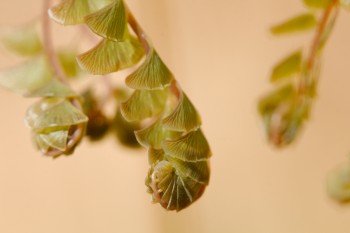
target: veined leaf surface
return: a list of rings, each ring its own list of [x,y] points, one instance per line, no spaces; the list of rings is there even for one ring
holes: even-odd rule
[[[172,140],[166,140],[162,143],[162,147],[167,155],[184,161],[191,162],[201,161],[206,160],[211,156],[211,152],[208,143],[201,130],[199,129],[183,136],[178,139]]]
[[[90,73],[95,74],[106,74],[114,72],[131,67],[138,63],[145,53],[141,45],[136,38],[131,36],[130,39],[121,42],[117,42],[109,40],[104,40],[95,47],[88,51],[78,56],[78,63],[82,68]]]
[[[66,150],[67,146],[68,137],[69,133],[69,127],[67,130],[63,130],[55,131],[50,133],[44,134],[39,134],[39,136],[42,140],[44,142],[50,147],[57,149],[63,152],[64,151]]]
[[[181,96],[179,103],[175,111],[165,118],[162,122],[165,128],[170,130],[179,131],[189,131],[197,128],[201,125],[201,121],[200,117],[195,108],[191,102],[185,94],[186,93],[182,93]]]
[[[169,85],[173,79],[173,75],[167,67],[163,62],[157,53],[153,48],[152,51],[148,54],[146,59],[142,65],[133,73],[126,78],[126,84],[130,87],[136,89],[150,89],[148,90],[157,89],[163,89]]]
[[[61,0],[63,1],[59,4],[53,7],[49,10],[49,17],[58,23],[64,25],[71,25],[80,24],[84,23],[84,17],[89,14],[91,13],[91,11],[90,4],[88,0]]]
[[[136,131],[135,134],[138,141],[141,145],[147,148],[161,149],[163,140],[171,138],[178,134],[178,133],[165,129],[161,123],[160,119],[155,122],[149,126],[143,129]]]
[[[127,18],[123,0],[115,0],[114,2],[100,10],[89,15],[85,17],[85,21],[92,31],[101,36],[107,39],[111,40],[120,41],[124,39],[127,32]]]
[[[192,170],[194,164],[188,165],[183,164],[179,166],[187,166],[179,170],[175,169],[178,164],[172,164],[172,162],[163,160],[157,163],[154,167],[150,169],[150,174],[146,180],[146,184],[152,194],[152,197],[155,202],[159,202],[165,209],[179,211],[187,207],[201,196],[206,186],[207,180],[204,183],[196,181],[190,177],[194,177],[197,179],[208,179],[204,173],[209,172],[208,165],[204,163],[203,167],[199,166]],[[161,154],[161,151],[156,153]]]
[[[162,112],[164,108],[169,90],[165,89],[166,90],[136,90],[130,98],[126,102],[122,103],[121,108],[122,113],[125,118],[129,121],[140,121],[147,118],[154,116]]]
[[[50,127],[54,131],[70,126],[79,124],[84,123],[88,121],[88,119],[83,113],[67,100],[62,98],[47,98],[33,105],[27,110],[26,119],[27,124],[35,131],[39,133],[47,132],[51,132]]]
[[[196,182],[201,183],[207,185],[209,182],[209,174],[210,174],[209,170],[208,161],[187,162],[184,161],[176,158],[174,158],[166,154],[165,155],[167,159],[172,165],[176,170],[180,176],[185,178],[189,178],[195,181]]]

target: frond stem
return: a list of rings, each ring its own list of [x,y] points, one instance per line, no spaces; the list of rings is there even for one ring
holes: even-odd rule
[[[322,40],[326,30],[327,30],[327,26],[329,22],[331,14],[338,10],[339,2],[338,0],[333,0],[330,4],[324,11],[322,16],[314,39],[311,48],[309,57],[307,63],[307,67],[309,70],[313,69],[319,50],[319,49],[322,45],[323,40]]]
[[[148,40],[148,36],[137,21],[133,14],[132,13],[129,8],[125,2],[125,6],[127,14],[128,22],[131,27],[137,36],[141,43],[147,55],[148,53],[149,55],[151,48],[150,41]]]
[[[61,82],[67,85],[69,85],[67,80],[58,60],[56,55],[54,51],[52,40],[51,33],[50,19],[48,15],[48,9],[49,11],[51,1],[49,0],[44,0],[43,6],[43,10],[42,15],[43,13],[42,23],[43,43],[44,51],[49,63],[50,64],[52,68],[56,78]]]
[[[318,68],[316,67],[319,62],[318,58],[319,58],[322,50],[333,28],[338,11],[339,7],[339,0],[333,0],[327,7],[323,12],[319,21],[318,27],[314,38],[312,42],[308,58],[307,58],[303,75],[298,86],[298,90],[299,96],[303,99],[308,98],[306,93],[309,92],[306,90],[310,87],[310,83],[316,84],[318,75],[314,75]],[[335,17],[331,17],[333,13]]]

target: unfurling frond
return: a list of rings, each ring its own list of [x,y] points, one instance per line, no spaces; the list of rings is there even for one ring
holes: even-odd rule
[[[69,155],[80,141],[84,135],[86,123],[88,119],[80,109],[69,100],[65,98],[56,98],[45,98],[30,107],[27,111],[25,120],[28,126],[32,129],[33,135],[33,139],[39,149],[43,154],[54,157],[57,157],[63,154]]]
[[[345,203],[350,201],[350,163],[348,160],[346,163],[339,166],[328,175],[327,183],[327,187],[328,193],[333,199],[341,203]]]
[[[193,104],[177,84],[171,72],[151,45],[145,34],[134,19],[122,0],[113,0],[110,4],[99,10],[91,13],[85,17],[85,22],[93,32],[103,38],[97,46],[78,56],[78,63],[83,69],[92,74],[107,74],[131,67],[137,68],[126,79],[126,84],[135,90],[131,96],[120,104],[114,123],[122,124],[121,118],[143,127],[142,129],[138,128],[135,132],[137,141],[149,150],[149,159],[150,167],[146,182],[149,191],[152,195],[153,200],[160,203],[165,209],[179,211],[187,207],[201,196],[209,182],[210,175],[209,162],[211,151],[208,143],[201,129],[201,119]],[[134,38],[128,31],[127,19],[138,38]],[[136,66],[146,52],[147,56],[140,66]],[[43,145],[43,138],[39,137],[37,144]],[[88,114],[93,121],[94,114]]]
[[[322,0],[318,1],[310,0],[303,0],[308,7],[319,8],[323,13],[319,21],[313,12],[302,14],[272,28],[272,34],[284,34],[292,32],[297,32],[306,31],[311,29],[317,27],[314,40],[307,58],[303,56],[304,52],[300,49],[286,57],[275,66],[270,77],[270,81],[275,85],[275,89],[261,99],[258,105],[258,109],[263,121],[268,140],[276,147],[283,147],[290,144],[296,140],[306,122],[309,118],[310,113],[314,100],[317,95],[317,87],[320,71],[321,56],[323,48],[327,41],[332,30],[337,14],[339,5],[337,1],[329,0]]]

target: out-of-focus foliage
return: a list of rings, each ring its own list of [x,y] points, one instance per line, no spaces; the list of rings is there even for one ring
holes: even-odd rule
[[[295,74],[299,73],[301,71],[302,59],[302,51],[298,50],[298,51],[290,55],[274,67],[270,80],[273,82],[280,81],[281,79],[285,79],[290,77]]]
[[[119,142],[122,144],[132,148],[136,148],[140,147],[140,145],[137,140],[134,132],[140,129],[141,127],[139,123],[137,122],[130,122],[125,119],[122,115],[120,109],[121,108],[117,108],[115,115],[112,122],[112,126],[116,136]]]
[[[52,74],[47,64],[46,57],[40,56],[32,59],[14,67],[4,70],[0,72],[0,85],[11,91],[13,91],[23,95],[30,93],[38,89],[43,86],[52,79]]]
[[[324,8],[328,6],[332,1],[333,0],[303,0],[306,6],[314,8]]]
[[[339,166],[333,171],[329,174],[327,181],[327,189],[330,196],[337,201],[341,203],[344,203],[350,201],[350,162],[348,161],[340,166]]]
[[[312,105],[317,95],[317,86],[319,77],[322,52],[332,30],[338,11],[338,1],[318,1],[304,0],[305,4],[309,7],[319,9],[318,13],[321,15],[318,21],[313,12],[303,14],[282,23],[272,28],[272,34],[286,34],[292,32],[309,30],[317,26],[313,43],[307,57],[303,56],[304,50],[300,49],[280,61],[273,69],[270,80],[275,86],[275,89],[261,99],[258,105],[259,112],[262,117],[267,137],[270,143],[277,147],[283,147],[294,142],[300,133],[305,123],[309,118]]]
[[[58,51],[58,54],[57,54],[62,68],[65,74],[68,78],[74,78],[78,77],[81,73],[81,70],[77,63],[76,58],[76,52],[72,50],[67,49],[63,49]]]
[[[337,18],[338,13],[340,6],[346,9],[350,9],[350,1],[346,0],[304,0],[305,5],[310,8],[311,12],[294,18],[276,26],[271,29],[273,34],[283,34],[298,31],[304,31],[316,27],[315,37],[311,46],[308,57],[303,56],[303,50],[298,50],[285,58],[275,66],[270,77],[270,81],[275,85],[275,89],[259,100],[258,109],[263,121],[268,139],[275,147],[282,147],[288,145],[296,140],[301,130],[310,116],[311,109],[317,95],[317,90],[323,49],[327,42]],[[337,168],[329,174],[327,181],[327,189],[330,196],[338,202],[343,203],[350,201],[350,163],[349,162]],[[315,9],[319,15],[319,20],[314,15]]]
[[[40,54],[42,51],[42,45],[38,34],[36,30],[36,24],[31,24],[16,28],[0,28],[0,40],[3,45],[8,49],[23,56],[32,56]]]
[[[0,85],[11,91],[18,93],[26,97],[37,97],[42,99],[39,102],[31,106],[28,110],[26,116],[26,122],[32,131],[32,137],[38,149],[45,155],[51,156],[55,158],[63,154],[67,155],[71,154],[84,136],[86,123],[88,119],[81,110],[78,95],[69,86],[57,79],[56,75],[50,65],[46,55],[43,50],[43,46],[35,26],[31,24],[10,30],[1,31],[1,36],[3,44],[11,51],[29,58],[24,63],[0,72]],[[76,75],[76,73],[72,73],[72,68],[67,66],[67,59],[61,60],[62,64],[71,75]]]
[[[276,25],[271,28],[271,32],[276,35],[280,35],[297,32],[301,32],[306,31],[312,29],[317,25],[317,21],[315,17],[312,13],[307,13],[292,18],[280,24]]]
[[[92,142],[93,141],[97,141],[103,138],[107,133],[110,127],[110,122],[109,120],[101,108],[97,98],[92,92],[91,90],[87,90],[82,94],[83,100],[83,109],[84,113],[88,116],[89,120],[88,124],[87,125],[86,134]]]
[[[86,136],[92,141],[99,141],[105,138],[110,131],[114,135],[121,144],[127,147],[134,148],[139,147],[134,131],[139,130],[141,126],[137,123],[133,122],[129,122],[124,119],[121,114],[120,107],[120,102],[125,99],[126,91],[119,88],[115,90],[116,93],[109,100],[109,102],[112,102],[115,109],[114,115],[110,116],[106,113],[104,106],[107,100],[104,98],[99,97],[94,94],[91,88],[82,93],[83,101],[83,105],[84,113],[89,117],[89,121],[87,125]]]
[[[340,0],[341,5],[345,8],[345,9],[350,10],[350,1],[348,0]]]

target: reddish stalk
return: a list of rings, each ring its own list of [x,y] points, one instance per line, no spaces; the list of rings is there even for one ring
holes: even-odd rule
[[[51,32],[50,19],[48,15],[48,9],[49,11],[51,1],[49,0],[44,0],[43,7],[42,29],[43,31],[43,45],[45,54],[52,68],[56,78],[63,83],[67,85],[69,85],[69,84],[61,67],[56,55],[54,51],[52,40]]]
[[[150,42],[148,39],[147,35],[142,28],[126,4],[124,2],[125,6],[127,15],[128,22],[131,27],[137,36],[141,43],[147,55],[148,53],[149,55],[151,48]]]
[[[312,73],[316,63],[318,57],[320,52],[320,49],[325,41],[323,36],[327,35],[327,30],[331,29],[330,28],[329,26],[331,21],[331,16],[333,13],[337,14],[339,7],[339,0],[333,0],[327,7],[324,11],[321,17],[315,36],[312,43],[310,51],[309,56],[306,62],[306,73]],[[306,76],[302,78],[299,88],[299,92],[303,94],[307,88],[308,82],[307,78],[309,77],[307,76]]]

